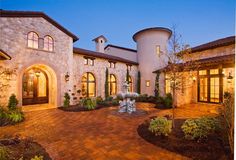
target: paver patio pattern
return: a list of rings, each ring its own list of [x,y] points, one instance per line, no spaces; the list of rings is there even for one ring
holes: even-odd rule
[[[37,110],[30,112],[25,112],[25,116],[26,118],[24,122],[14,126],[0,127],[0,138],[6,136],[18,134],[23,137],[30,136],[44,147],[54,160],[103,160],[144,160],[148,159],[153,160],[165,160],[188,159],[189,158],[152,145],[141,138],[138,134],[136,130],[139,124],[143,123],[147,118],[159,115],[164,115],[172,112],[169,110],[160,110],[153,108],[153,104],[143,103],[138,103],[136,107],[149,112],[145,115],[132,117],[133,116],[120,116],[113,114],[117,109],[117,107],[104,108],[102,109],[86,112],[65,112],[58,109]],[[176,109],[176,118],[197,117],[208,114],[215,114],[215,106],[193,105],[186,106]]]

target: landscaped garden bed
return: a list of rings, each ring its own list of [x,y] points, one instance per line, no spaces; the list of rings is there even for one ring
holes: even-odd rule
[[[191,140],[185,139],[185,135],[181,128],[181,127],[185,121],[184,119],[179,119],[175,120],[175,126],[171,133],[166,132],[166,127],[164,132],[168,133],[168,136],[160,135],[156,135],[150,131],[149,127],[150,121],[151,120],[148,120],[144,123],[140,125],[139,126],[137,130],[138,134],[144,139],[150,143],[154,145],[165,149],[182,155],[190,158],[198,160],[198,159],[203,160],[219,160],[228,159],[228,158],[219,138],[220,137],[217,133],[213,133],[208,136],[198,141],[196,140]]]
[[[64,100],[64,105],[58,108],[61,110],[68,112],[81,112],[95,110],[99,109],[113,106],[117,106],[119,105],[119,101],[118,99],[114,99],[111,97],[107,97],[105,100],[101,97],[100,96],[95,98],[91,98],[85,97],[80,99],[79,103],[76,105],[70,105],[70,97],[68,93],[65,93]]]
[[[18,101],[16,98],[17,97],[13,94],[12,94],[9,99],[8,106],[6,107],[0,106],[0,127],[2,126],[13,125],[23,121],[24,119],[24,115],[22,111],[21,112],[21,108],[17,107]]]
[[[51,160],[50,156],[42,146],[36,142],[34,142],[31,138],[27,138],[21,139],[17,137],[10,139],[0,139],[0,159],[3,160]]]

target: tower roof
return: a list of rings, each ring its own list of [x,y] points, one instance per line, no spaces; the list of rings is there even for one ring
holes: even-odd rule
[[[148,28],[141,30],[137,32],[133,35],[133,39],[136,43],[136,39],[137,35],[139,35],[141,33],[149,31],[165,31],[169,33],[171,37],[172,33],[172,32],[169,28],[159,27],[151,27],[153,28]]]

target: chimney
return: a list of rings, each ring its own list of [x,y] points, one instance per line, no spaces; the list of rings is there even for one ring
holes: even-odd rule
[[[104,47],[106,46],[104,46],[107,41],[107,39],[102,35],[99,36],[91,41],[95,41],[96,47],[96,52],[99,52],[104,53]]]

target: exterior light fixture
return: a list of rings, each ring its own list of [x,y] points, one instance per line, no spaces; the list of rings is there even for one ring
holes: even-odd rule
[[[37,77],[41,76],[40,75],[40,71],[39,70],[35,71],[36,78]]]
[[[193,82],[197,81],[196,80],[196,77],[194,75],[192,78]]]
[[[70,78],[68,71],[65,76],[65,80],[66,82],[69,81],[69,76]]]
[[[227,81],[228,83],[232,83],[233,76],[230,74],[232,74],[230,70],[228,77],[227,76]]]
[[[5,78],[7,81],[11,80],[11,75],[12,77],[10,70],[6,69],[4,72]]]

